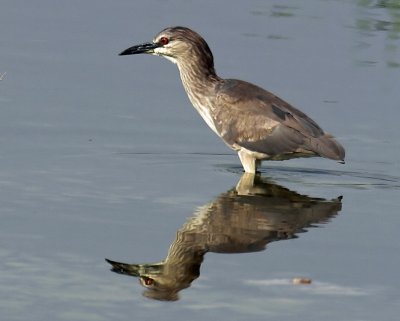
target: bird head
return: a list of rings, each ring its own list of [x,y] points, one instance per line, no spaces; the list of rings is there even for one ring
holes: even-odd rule
[[[121,52],[119,55],[128,55],[145,53],[164,57],[176,64],[183,60],[187,61],[194,60],[197,58],[208,61],[213,65],[213,57],[208,45],[205,41],[199,34],[188,28],[179,26],[177,27],[169,27],[161,31],[154,37],[153,41],[133,46]]]

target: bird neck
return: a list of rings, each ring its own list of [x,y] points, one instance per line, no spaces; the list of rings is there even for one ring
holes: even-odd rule
[[[215,102],[216,96],[216,86],[222,79],[216,75],[214,67],[211,65],[206,65],[193,61],[188,64],[178,64],[179,69],[182,82],[189,99],[193,105],[211,129],[218,135],[214,120],[214,114],[216,106]]]
[[[188,95],[191,100],[193,95],[205,95],[210,94],[215,85],[220,79],[217,75],[214,68],[212,61],[203,61],[196,59],[192,59],[190,60],[186,60],[185,64],[178,61],[178,67],[180,72],[180,76],[184,87]]]

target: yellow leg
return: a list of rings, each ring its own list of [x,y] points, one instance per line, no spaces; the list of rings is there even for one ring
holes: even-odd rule
[[[239,158],[246,173],[250,173],[255,174],[257,169],[257,165],[261,164],[259,163],[261,162],[254,157],[254,156],[243,150],[240,150],[238,153]]]

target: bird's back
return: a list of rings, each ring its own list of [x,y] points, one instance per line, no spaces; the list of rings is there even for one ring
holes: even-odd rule
[[[338,160],[344,160],[344,148],[334,140],[332,136],[326,133],[307,115],[273,94],[257,86],[247,82],[231,79],[220,80],[216,88],[216,94],[215,108],[213,112],[217,129],[226,143],[233,147],[238,146],[254,152],[269,155],[269,159],[284,159],[302,156],[320,156]]]

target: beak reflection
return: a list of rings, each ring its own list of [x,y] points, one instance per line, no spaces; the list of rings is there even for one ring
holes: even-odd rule
[[[220,195],[210,203],[197,209],[192,216],[176,233],[176,238],[172,243],[165,259],[157,263],[150,263],[128,264],[107,260],[112,266],[112,271],[122,274],[139,277],[142,285],[146,288],[144,295],[152,299],[168,301],[179,300],[179,291],[189,287],[194,280],[200,276],[200,267],[207,252],[222,253],[246,253],[264,251],[268,243],[278,241],[296,238],[298,234],[303,233],[316,224],[328,222],[339,213],[342,207],[341,197],[329,200],[302,195],[253,174],[244,173],[236,187]]]

